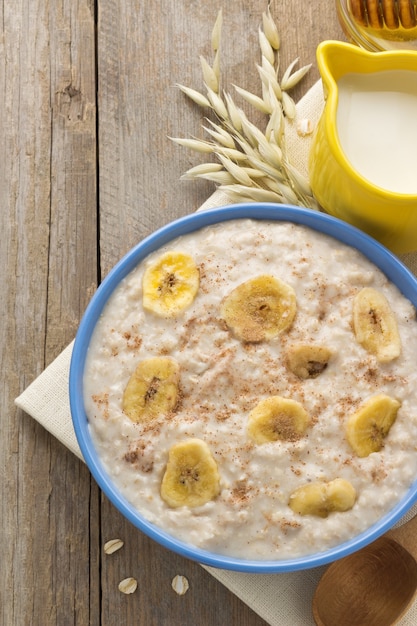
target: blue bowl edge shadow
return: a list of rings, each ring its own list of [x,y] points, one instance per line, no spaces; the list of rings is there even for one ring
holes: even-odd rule
[[[244,203],[204,210],[187,215],[165,225],[146,237],[129,251],[113,268],[101,283],[90,302],[81,320],[72,351],[69,374],[69,395],[71,416],[76,436],[83,458],[99,487],[112,503],[133,525],[164,547],[192,560],[211,567],[249,573],[279,573],[314,568],[345,557],[375,540],[395,525],[417,501],[417,480],[411,485],[403,498],[376,523],[355,537],[323,552],[282,560],[246,560],[203,550],[176,538],[149,521],[130,504],[123,495],[119,493],[97,456],[88,426],[88,420],[84,406],[82,381],[88,347],[95,325],[115,287],[143,260],[151,253],[180,236],[191,233],[207,226],[235,219],[253,219],[289,222],[310,227],[356,249],[377,266],[417,309],[417,280],[404,264],[388,249],[365,233],[339,219],[324,213],[289,205],[266,203]]]

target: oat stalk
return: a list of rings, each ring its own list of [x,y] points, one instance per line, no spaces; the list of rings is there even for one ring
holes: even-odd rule
[[[265,202],[288,203],[318,209],[307,179],[289,162],[285,145],[285,119],[294,120],[296,112],[295,102],[289,93],[307,74],[311,66],[307,65],[296,69],[299,60],[295,59],[285,70],[279,79],[280,57],[280,38],[278,30],[268,7],[262,16],[262,24],[258,33],[261,61],[257,66],[261,84],[261,96],[235,85],[233,86],[236,92],[255,109],[266,116],[265,132],[251,122],[229,93],[221,89],[220,56],[223,17],[220,9],[212,32],[211,45],[214,56],[212,65],[200,55],[200,60],[206,93],[181,85],[177,85],[182,92],[199,106],[209,109],[216,116],[216,123],[207,118],[208,125],[202,126],[210,140],[190,139],[171,137],[174,142],[195,151],[212,155],[219,162],[200,164],[188,170],[182,177],[186,179],[202,178],[211,181],[227,193],[233,202],[244,202],[250,200]]]

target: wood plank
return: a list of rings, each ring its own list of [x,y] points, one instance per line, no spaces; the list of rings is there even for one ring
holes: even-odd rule
[[[49,359],[55,358],[74,337],[81,316],[97,284],[97,216],[95,22],[95,8],[93,0],[80,0],[75,2],[52,3],[49,11],[50,55],[50,92],[52,133],[50,151],[51,166],[50,223],[46,350]],[[49,499],[52,515],[49,522],[49,534],[52,544],[52,572],[59,571],[61,576],[50,579],[55,623],[99,624],[99,492],[86,467],[69,453],[54,446],[51,450],[50,470],[52,487]],[[89,570],[92,574],[89,580],[86,574]]]
[[[1,130],[4,157],[0,161],[1,204],[6,210],[0,211],[0,225],[3,236],[0,248],[2,340],[0,346],[2,370],[2,392],[0,396],[2,423],[2,435],[0,439],[2,533],[4,549],[0,565],[0,573],[2,581],[1,622],[7,624],[16,624],[31,616],[27,604],[13,598],[25,595],[36,611],[37,600],[31,589],[37,571],[43,573],[50,568],[49,546],[31,545],[38,528],[47,518],[47,499],[50,492],[50,482],[48,473],[41,475],[38,485],[25,477],[32,458],[37,456],[39,448],[46,450],[44,458],[48,456],[46,435],[30,420],[14,413],[13,400],[21,388],[42,370],[44,359],[45,310],[47,265],[47,257],[39,254],[40,249],[47,253],[48,243],[48,198],[49,176],[47,187],[35,185],[36,166],[32,155],[49,152],[48,133],[39,132],[37,120],[27,114],[37,100],[39,114],[38,121],[47,122],[46,110],[49,95],[46,91],[36,94],[37,86],[36,69],[46,45],[45,39],[40,37],[36,28],[27,34],[27,23],[31,18],[34,25],[42,23],[44,17],[38,3],[34,2],[32,12],[19,14],[3,4],[1,50]],[[43,600],[51,604],[49,590],[45,590]],[[39,497],[39,508],[34,508],[35,492]],[[27,572],[27,579],[22,578],[23,567]],[[29,230],[30,236],[21,236]]]
[[[0,345],[2,370],[0,461],[3,554],[0,560],[1,593],[0,622],[5,625],[36,624],[99,624],[98,526],[90,527],[90,519],[98,518],[98,490],[85,467],[29,417],[14,409],[13,400],[65,346],[72,337],[97,279],[96,258],[96,165],[94,1],[50,3],[28,0],[19,3],[5,2],[0,8],[3,29],[0,40],[0,123],[3,151],[0,167],[0,183],[2,240],[0,255],[2,340]],[[91,586],[87,573],[94,569]]]

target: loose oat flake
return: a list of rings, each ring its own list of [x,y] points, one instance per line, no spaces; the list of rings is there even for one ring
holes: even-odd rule
[[[179,595],[183,595],[187,592],[189,588],[189,584],[188,580],[185,576],[179,575],[177,575],[173,578],[172,583],[172,587],[175,592]]]
[[[123,547],[124,543],[121,539],[114,539],[107,541],[104,545],[104,552],[109,555],[112,554],[117,551]]]
[[[299,136],[304,136],[312,134],[313,130],[313,125],[310,119],[305,118],[298,120],[297,127],[297,132]]]
[[[138,584],[136,579],[132,577],[127,577],[120,582],[118,586],[119,591],[125,594],[131,594],[135,592],[137,588],[137,584]]]

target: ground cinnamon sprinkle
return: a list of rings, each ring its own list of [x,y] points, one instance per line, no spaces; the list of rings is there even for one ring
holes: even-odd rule
[[[100,394],[94,394],[92,397],[94,403],[102,408],[102,413],[104,418],[107,419],[109,418],[109,394],[110,393],[107,392]]]
[[[139,334],[130,332],[131,331],[127,331],[123,333],[123,336],[126,341],[126,345],[128,350],[138,350],[141,346],[142,342],[142,338]]]
[[[382,466],[374,469],[371,471],[371,475],[372,479],[375,483],[379,483],[385,479],[387,475],[387,473],[386,469]]]
[[[134,466],[139,470],[145,473],[151,472],[154,466],[153,453],[149,451],[147,443],[143,440],[139,440],[126,452],[123,458],[128,463]]]
[[[232,490],[231,493],[233,503],[237,504],[238,503],[243,503],[248,501],[249,497],[249,492],[250,490],[248,486],[246,481],[239,481]]]
[[[284,533],[284,534],[287,533],[289,529],[295,529],[300,527],[301,526],[300,522],[293,520],[285,519],[280,520],[279,524],[281,529]]]

